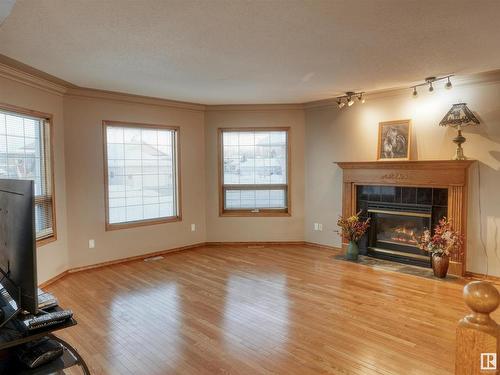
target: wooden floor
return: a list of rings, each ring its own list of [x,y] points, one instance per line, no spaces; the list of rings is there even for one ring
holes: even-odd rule
[[[59,334],[79,350],[95,374],[314,374],[319,373],[342,374],[453,374],[456,323],[467,311],[462,299],[462,282],[445,282],[385,271],[332,259],[333,251],[299,246],[255,247],[207,247],[170,254],[155,262],[133,262],[72,274],[58,281],[47,289],[56,294],[62,305],[73,309],[79,325]]]

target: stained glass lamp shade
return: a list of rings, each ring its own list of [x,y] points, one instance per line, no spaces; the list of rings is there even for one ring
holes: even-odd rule
[[[449,126],[457,129],[458,133],[456,137],[452,140],[457,146],[455,155],[453,159],[456,160],[465,160],[466,158],[463,152],[462,145],[466,140],[466,138],[462,136],[462,127],[473,125],[479,125],[479,121],[469,108],[467,107],[466,103],[456,103],[458,104],[453,104],[452,108],[448,111],[439,124],[441,126]]]

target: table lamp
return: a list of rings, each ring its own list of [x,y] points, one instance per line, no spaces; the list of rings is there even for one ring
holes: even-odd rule
[[[466,138],[462,136],[462,127],[473,125],[479,125],[479,121],[465,103],[459,103],[451,105],[452,107],[443,118],[439,124],[441,126],[449,126],[454,128],[458,130],[458,135],[452,140],[457,146],[456,153],[452,160],[465,160],[466,158],[463,153],[462,144],[466,142]]]

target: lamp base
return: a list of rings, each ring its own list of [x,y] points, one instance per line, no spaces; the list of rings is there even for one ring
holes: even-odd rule
[[[454,138],[453,141],[457,146],[455,154],[453,158],[453,160],[465,160],[467,159],[464,154],[462,146],[462,144],[466,142],[466,138],[462,136],[462,134],[461,129],[458,129],[458,133],[457,137]]]
[[[464,155],[463,148],[459,145],[456,150],[454,157],[453,156],[452,160],[467,160],[467,157]]]

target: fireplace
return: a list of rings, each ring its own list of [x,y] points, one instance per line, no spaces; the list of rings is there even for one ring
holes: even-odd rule
[[[418,240],[425,229],[432,229],[440,218],[447,215],[447,189],[419,188],[414,187],[384,186],[358,186],[357,206],[365,218],[369,217],[371,222],[369,230],[360,242],[360,250],[364,255],[425,267],[431,267],[430,256],[418,248]]]
[[[413,208],[422,205],[430,206],[431,212],[431,227],[433,227],[441,217],[445,216],[452,220],[454,228],[465,234],[467,233],[467,206],[466,202],[468,179],[468,168],[476,162],[472,160],[431,160],[409,161],[382,161],[335,162],[342,170],[342,216],[350,216],[362,210],[365,217],[372,214],[367,211],[369,203],[380,203],[410,205],[404,208],[408,213],[415,212]],[[462,252],[452,255],[450,262],[449,274],[462,276],[466,273],[465,261],[467,257],[466,240]],[[369,232],[360,242],[360,253],[367,254],[370,246],[368,242]],[[412,262],[412,258],[400,251],[397,261]],[[385,257],[383,252],[371,252],[370,256]],[[342,247],[343,251],[347,250],[348,243],[343,240]],[[391,250],[388,245],[384,243],[383,250]],[[393,211],[394,205],[387,209]]]

